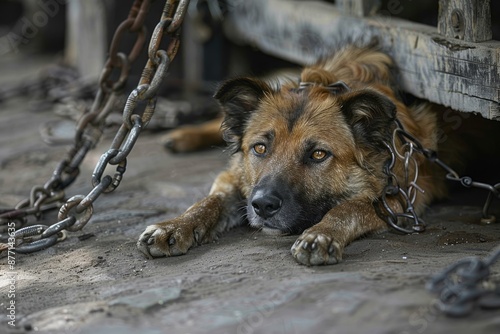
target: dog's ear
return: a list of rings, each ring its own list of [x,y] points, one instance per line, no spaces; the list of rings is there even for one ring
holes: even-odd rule
[[[377,151],[381,151],[386,149],[382,142],[390,142],[392,137],[392,132],[395,126],[394,122],[396,115],[396,106],[389,98],[377,92],[370,90],[361,90],[346,95],[342,97],[342,111],[348,123],[351,127],[356,141],[363,146],[371,148]]]
[[[330,93],[337,95],[343,94],[348,92],[351,91],[351,90],[347,84],[345,82],[341,81],[337,81],[337,82],[327,85],[326,87]]]
[[[225,115],[222,128],[224,140],[229,144],[233,153],[241,149],[241,140],[247,122],[252,112],[256,110],[265,94],[272,91],[271,87],[263,81],[251,78],[237,78],[224,82],[217,91],[213,97],[221,103]]]

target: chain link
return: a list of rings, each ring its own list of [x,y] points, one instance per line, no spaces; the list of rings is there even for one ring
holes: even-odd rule
[[[486,282],[490,275],[490,269],[500,257],[500,247],[492,251],[490,255],[483,260],[476,257],[463,259],[445,269],[440,273],[434,276],[427,282],[426,286],[429,291],[439,295],[438,307],[444,313],[450,316],[461,317],[470,314],[476,306],[491,309],[496,309],[500,308],[500,286],[496,285],[492,282]]]
[[[92,217],[94,201],[102,194],[114,191],[119,186],[126,169],[127,159],[142,129],[146,127],[154,113],[156,104],[156,94],[167,73],[170,64],[176,55],[180,45],[180,29],[189,0],[166,0],[159,23],[156,26],[151,38],[148,50],[149,58],[144,68],[138,85],[129,95],[123,111],[123,123],[117,132],[109,150],[102,155],[97,164],[92,175],[92,190],[86,195],[76,195],[67,200],[60,208],[57,222],[51,226],[37,225],[18,229],[15,234],[16,242],[16,250],[20,253],[31,253],[51,246],[65,238],[65,230],[72,232],[81,230]],[[42,186],[34,186],[29,198],[20,202],[14,209],[0,211],[0,225],[15,220],[21,226],[26,223],[25,217],[32,215],[39,217],[43,211],[54,208],[54,202],[60,204],[64,197],[64,189],[74,182],[79,173],[79,166],[89,150],[95,147],[102,134],[105,121],[111,111],[128,79],[131,64],[137,59],[144,45],[146,33],[145,20],[151,4],[151,0],[136,0],[131,7],[128,17],[117,28],[110,44],[109,57],[105,64],[99,80],[99,89],[90,110],[83,114],[77,124],[74,144],[66,156],[58,165],[49,180]],[[136,34],[135,43],[128,54],[117,51],[126,33]],[[103,176],[105,170],[108,165],[117,165],[115,174]],[[166,50],[159,49],[164,36],[168,35],[168,44]],[[119,71],[118,79],[114,82],[110,79],[114,71]],[[144,110],[138,110],[141,101],[146,101]]]
[[[380,199],[376,201],[374,206],[379,216],[383,218],[390,227],[400,232],[409,234],[424,231],[426,224],[415,212],[414,205],[417,196],[417,192],[424,192],[417,184],[419,173],[419,166],[413,154],[423,149],[422,145],[410,135],[404,131],[400,123],[396,121],[396,127],[393,133],[392,144],[384,143],[389,152],[390,156],[384,167],[384,172],[387,176],[388,180]],[[398,160],[402,161],[403,165],[404,179],[401,184],[393,170]],[[401,221],[410,221],[412,226],[409,228],[402,226]],[[390,202],[399,204],[397,209],[394,209]],[[402,143],[398,145],[398,140]]]
[[[418,192],[423,193],[425,191],[418,186],[419,168],[416,158],[413,156],[417,153],[422,155],[429,161],[435,164],[445,171],[447,180],[458,182],[465,187],[470,188],[477,188],[489,191],[488,196],[483,207],[481,222],[486,223],[491,223],[496,221],[496,217],[489,213],[489,209],[494,198],[500,199],[500,183],[493,185],[474,181],[470,176],[460,176],[455,170],[438,158],[437,152],[424,147],[421,142],[405,130],[400,122],[396,119],[396,125],[393,135],[392,144],[384,143],[390,153],[390,157],[383,168],[388,180],[387,184],[380,199],[375,202],[374,206],[379,216],[384,219],[390,227],[400,232],[410,234],[410,233],[421,232],[425,230],[425,222],[415,213],[414,204]],[[404,179],[401,184],[393,171],[397,159],[403,162]],[[402,210],[390,205],[394,202],[398,202]],[[410,228],[404,226],[404,221],[412,221]]]
[[[32,111],[42,110],[51,104],[56,103],[65,103],[69,100],[80,99],[86,100],[92,98],[95,94],[95,83],[89,79],[80,77],[75,69],[59,64],[53,64],[42,70],[36,78],[32,78],[26,79],[17,84],[5,87],[0,87],[0,103],[12,98],[20,96],[30,96],[37,101],[28,105],[28,109]]]

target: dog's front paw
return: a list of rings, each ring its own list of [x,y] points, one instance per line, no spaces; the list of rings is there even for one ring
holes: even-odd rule
[[[197,242],[196,238],[198,234],[188,225],[183,225],[172,222],[149,225],[141,235],[137,243],[138,249],[149,258],[158,257],[183,255]]]
[[[335,241],[330,237],[320,232],[306,230],[296,241],[291,248],[291,252],[294,257],[299,263],[307,265],[321,265],[336,264],[341,260],[342,252],[339,243]]]

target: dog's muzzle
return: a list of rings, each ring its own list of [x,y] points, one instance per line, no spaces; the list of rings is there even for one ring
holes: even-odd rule
[[[278,213],[282,209],[283,200],[281,196],[278,192],[271,189],[267,189],[258,189],[253,195],[251,202],[252,207],[255,213],[263,219],[267,219],[272,217]]]
[[[247,216],[249,224],[256,228],[265,228],[293,234],[301,233],[305,228],[310,227],[311,216],[306,215],[299,216],[302,213],[311,211],[305,209],[301,201],[298,200],[297,191],[292,188],[287,181],[279,177],[270,177],[268,176],[261,179],[254,188],[247,202]]]

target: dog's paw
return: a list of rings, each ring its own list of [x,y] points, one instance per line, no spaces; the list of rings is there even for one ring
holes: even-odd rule
[[[341,248],[338,242],[334,241],[331,237],[319,232],[311,231],[306,230],[296,241],[291,248],[291,252],[294,257],[299,263],[307,265],[324,265],[335,264],[340,262],[342,254],[341,253]]]
[[[149,258],[168,256],[176,256],[185,254],[193,246],[197,243],[201,232],[194,229],[189,225],[172,222],[168,223],[155,224],[147,227],[145,231],[141,235],[137,243],[138,249]]]
[[[161,139],[163,146],[168,150],[173,153],[186,153],[196,151],[204,148],[202,135],[196,129],[188,126],[186,126],[171,131]]]

